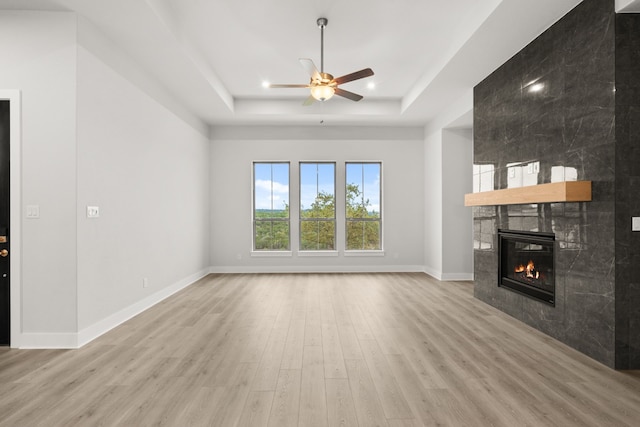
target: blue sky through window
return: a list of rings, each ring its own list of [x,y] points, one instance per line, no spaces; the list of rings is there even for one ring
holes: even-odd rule
[[[380,212],[380,172],[381,167],[380,163],[346,163],[346,180],[347,184],[356,184],[361,191],[363,200],[369,200],[368,212]]]
[[[315,200],[317,195],[321,192],[335,196],[335,164],[331,163],[300,163],[300,194],[301,210],[305,210],[310,209],[312,204]]]
[[[266,210],[273,210],[277,211],[285,209],[286,204],[289,204],[289,163],[254,163],[254,199],[255,209]]]

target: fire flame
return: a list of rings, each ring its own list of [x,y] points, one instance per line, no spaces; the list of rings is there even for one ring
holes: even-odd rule
[[[530,260],[526,266],[522,265],[523,264],[519,265],[515,268],[515,273],[521,273],[525,272],[527,278],[533,278],[538,279],[539,277],[539,271],[535,270],[535,266],[532,260]]]

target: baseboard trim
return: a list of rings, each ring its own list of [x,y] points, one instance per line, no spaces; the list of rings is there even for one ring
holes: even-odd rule
[[[181,290],[196,282],[210,273],[208,268],[190,275],[179,281],[107,317],[76,333],[22,333],[20,339],[20,349],[75,349],[83,346],[109,331]]]
[[[77,348],[77,341],[78,337],[76,333],[22,333],[20,337],[20,344],[18,348],[23,349],[70,349]]]
[[[444,273],[429,267],[425,266],[422,271],[428,275],[440,281],[474,281],[474,273]]]
[[[443,273],[442,276],[441,281],[473,281],[475,276],[471,273]]]
[[[374,265],[370,266],[211,266],[209,272],[215,274],[227,273],[231,274],[272,273],[372,273],[403,272],[424,272],[424,267],[419,265]]]
[[[195,273],[143,299],[76,333],[22,333],[19,340],[21,349],[71,349],[80,348],[109,331],[181,290],[189,286],[209,274],[230,273],[234,274],[267,273],[380,273],[403,272],[422,272],[441,281],[462,281],[473,280],[473,274],[465,273],[442,273],[426,266],[410,265],[378,265],[376,266],[244,266],[213,266]]]
[[[81,347],[92,341],[107,332],[155,305],[179,291],[189,286],[209,274],[208,269],[203,269],[173,284],[114,314],[82,330],[78,334],[78,347]]]
[[[424,266],[422,271],[426,274],[438,280],[442,280],[442,274],[440,271],[427,266]]]

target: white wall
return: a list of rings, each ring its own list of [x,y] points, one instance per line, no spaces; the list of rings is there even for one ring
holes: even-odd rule
[[[424,212],[423,135],[421,129],[383,128],[322,128],[318,126],[304,128],[288,127],[232,128],[214,128],[211,157],[211,263],[213,271],[422,271],[423,259]],[[344,206],[344,162],[364,160],[383,161],[383,199],[384,257],[360,257],[344,256],[344,246],[339,236],[338,243],[339,257],[317,257],[299,256],[297,252],[297,233],[292,233],[292,245],[293,253],[291,257],[252,257],[251,179],[252,161],[282,160],[291,162],[291,197],[292,229],[297,229],[297,163],[301,161],[337,161],[336,192],[338,219]],[[344,235],[338,222],[338,236]]]
[[[454,101],[425,127],[425,153],[424,158],[425,180],[425,209],[424,264],[426,273],[440,280],[473,280],[473,246],[472,209],[464,206],[464,195],[472,190],[472,125],[473,91],[469,90],[459,99]]]
[[[24,347],[74,347],[88,341],[207,273],[209,264],[209,140],[204,127],[195,119],[185,120],[149,96],[118,72],[135,69],[83,21],[80,32],[76,14],[61,12],[4,12],[0,13],[0,89],[20,91],[22,111],[21,170],[22,206],[12,206],[12,212],[22,216],[22,282],[12,284],[12,312],[21,312],[20,325],[12,331],[12,344]],[[39,219],[24,219],[24,205],[39,205]],[[100,206],[100,218],[87,220],[86,205]],[[148,278],[149,287],[143,288],[143,277]]]
[[[468,129],[444,129],[442,135],[442,182],[443,186],[442,197],[442,228],[443,232],[442,253],[442,280],[471,280],[473,276],[473,250],[472,209],[464,206],[464,194],[472,193],[472,130]]]
[[[77,205],[78,227],[78,327],[81,332],[110,317],[113,322],[123,321],[116,314],[194,275],[201,276],[209,271],[209,139],[195,130],[133,85],[98,58],[99,52],[91,52],[81,45],[78,49],[78,200]],[[92,220],[86,217],[86,206],[100,206],[100,217]],[[91,28],[83,24],[79,42]],[[142,287],[145,277],[149,287]]]
[[[443,147],[443,127],[426,128],[350,127],[224,127],[214,130],[211,145],[202,133],[204,127],[193,117],[185,119],[185,112],[162,106],[137,83],[141,76],[122,76],[126,70],[136,70],[82,19],[79,32],[76,14],[59,12],[5,12],[0,13],[0,88],[22,91],[22,205],[39,205],[41,218],[22,221],[21,333],[26,346],[70,346],[87,341],[199,277],[211,266],[214,271],[422,271],[445,278],[448,271],[458,274],[465,266],[449,263],[448,254],[469,249],[464,236],[452,246],[443,247],[443,236],[463,223],[450,218],[444,193],[463,191],[449,187],[441,164],[458,149]],[[384,257],[307,257],[269,258],[251,257],[251,165],[253,160],[291,160],[293,180],[297,180],[297,161],[329,160],[338,162],[338,197],[345,197],[341,186],[344,161],[373,160],[383,161]],[[85,211],[87,205],[100,206],[100,218],[88,220]],[[149,288],[143,288],[143,278],[148,278]]]
[[[21,293],[22,313],[21,331],[27,335],[45,332],[65,340],[77,329],[76,290],[76,152],[75,123],[76,69],[75,65],[76,45],[75,15],[66,13],[2,11],[0,15],[0,88],[21,90],[22,106],[22,197],[23,205],[39,205],[41,218],[24,220],[22,224],[22,259],[23,265]],[[21,210],[21,206],[12,206],[12,210]]]
[[[443,240],[442,217],[443,210],[442,199],[443,186],[442,165],[442,131],[439,130],[427,136],[425,140],[424,167],[425,173],[425,201],[424,206],[425,220],[424,250],[425,256],[424,260],[425,272],[428,274],[439,279],[442,277],[442,238]]]

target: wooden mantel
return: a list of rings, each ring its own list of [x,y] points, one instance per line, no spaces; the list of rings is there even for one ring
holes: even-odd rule
[[[591,181],[568,181],[562,182],[551,183],[522,187],[475,193],[470,193],[465,195],[465,206],[507,205],[516,204],[550,203],[559,202],[580,202],[592,200]]]

